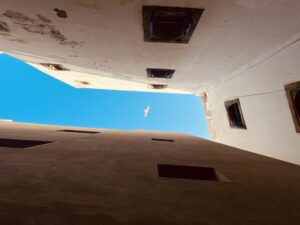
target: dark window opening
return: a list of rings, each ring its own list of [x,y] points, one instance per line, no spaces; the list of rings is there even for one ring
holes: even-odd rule
[[[25,148],[37,146],[45,144],[51,143],[53,143],[49,141],[45,141],[29,140],[11,139],[4,139],[0,138],[0,147],[15,148]]]
[[[76,82],[83,85],[89,85],[91,84],[87,81],[85,81],[77,80]]]
[[[204,10],[203,9],[172,7],[148,6],[143,6],[143,15],[144,37],[144,41],[156,42],[154,41],[161,42],[188,43],[199,20]]]
[[[288,100],[289,104],[291,113],[293,118],[294,124],[297,132],[300,133],[300,81],[298,82],[293,83],[286,85],[285,86],[286,93]]]
[[[155,89],[165,89],[167,86],[168,85],[158,84],[150,84],[150,88]]]
[[[234,99],[236,100],[233,100],[225,102],[225,105],[229,122],[230,126],[234,128],[237,128],[246,129],[246,125],[244,120],[241,108],[240,103],[238,99]]]
[[[213,168],[209,167],[199,167],[191,166],[179,165],[175,165],[159,164],[157,165],[158,169],[158,173],[160,177],[176,178],[189,179],[205,180],[212,181],[229,181],[226,177],[218,172]]]
[[[297,112],[297,115],[299,123],[300,125],[300,86],[296,91],[294,103],[296,112]]]
[[[147,74],[148,78],[161,78],[170,79],[172,78],[175,71],[176,70],[168,69],[161,69],[147,68]]]
[[[99,133],[101,132],[94,131],[90,131],[76,130],[59,130],[62,132],[78,133],[82,133],[95,134]]]
[[[152,138],[153,141],[157,141],[166,142],[174,142],[174,140],[170,139],[162,139]]]
[[[68,69],[62,65],[60,64],[43,63],[42,63],[40,64],[43,65],[43,66],[48,68],[49,69],[57,71],[69,71],[69,69]]]

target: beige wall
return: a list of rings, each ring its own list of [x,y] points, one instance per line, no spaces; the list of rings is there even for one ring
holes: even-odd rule
[[[297,35],[276,48],[261,56],[234,73],[229,78],[207,90],[207,103],[212,115],[210,122],[214,129],[214,140],[223,143],[241,148],[249,151],[258,153],[295,163],[300,164],[300,134],[296,133],[290,110],[283,85],[300,80],[300,65],[299,61],[300,55],[300,43],[299,39],[300,35]],[[247,127],[246,130],[230,128],[227,117],[223,101],[239,98]]]
[[[91,129],[25,124],[10,122],[0,122],[0,138],[53,141],[53,143],[22,149],[0,147],[0,225],[147,225],[268,225],[272,224],[289,225],[300,225],[300,167],[295,165],[209,141],[188,135],[150,131],[122,131],[102,129]],[[157,163],[164,164],[183,165],[214,168],[230,180],[225,182],[158,177]],[[57,130],[72,129],[98,131],[102,133],[94,134],[66,133]],[[175,142],[162,142],[152,141],[151,138],[162,138],[173,139]]]

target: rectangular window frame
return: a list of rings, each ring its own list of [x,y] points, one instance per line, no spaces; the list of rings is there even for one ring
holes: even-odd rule
[[[229,125],[231,128],[240,129],[247,129],[247,128],[244,117],[240,102],[240,100],[238,99],[232,99],[234,100],[229,100],[224,102],[225,107],[228,120],[229,124]],[[234,104],[237,104],[238,106],[240,116],[241,120],[241,125],[238,125],[232,122],[230,116],[228,109],[229,107],[230,106]]]
[[[98,134],[101,132],[97,131],[93,131],[81,130],[65,129],[63,130],[59,130],[60,132],[71,133],[87,134]]]
[[[160,142],[175,142],[175,140],[173,139],[169,139],[157,138],[153,138],[150,140]]]
[[[198,23],[203,13],[204,9],[202,8],[188,8],[176,7],[154,6],[143,6],[142,12],[143,16],[144,39],[144,41],[149,42],[155,42],[178,43],[185,43],[185,44],[189,42]],[[158,37],[152,32],[156,29],[154,29],[153,24],[158,20],[155,20],[157,14],[161,13],[162,15],[164,14],[168,15],[166,14],[177,13],[182,13],[186,15],[185,17],[186,21],[188,19],[190,23],[187,27],[186,33],[183,33],[183,36],[180,38],[169,38]]]
[[[39,146],[52,143],[52,141],[33,140],[16,139],[6,138],[5,138],[0,138],[0,147],[3,148],[10,148],[25,149]]]
[[[219,171],[212,167],[195,166],[183,165],[161,164],[157,164],[158,176],[162,178],[182,179],[191,180],[205,181],[222,182],[231,182],[228,178],[221,173]]]
[[[149,84],[149,88],[151,89],[162,90],[167,88],[169,86],[165,84]]]
[[[295,82],[291,83],[285,85],[285,90],[289,106],[291,114],[292,114],[292,118],[294,123],[295,129],[297,133],[300,133],[300,115],[297,115],[297,113],[295,107],[293,96],[293,94],[292,92],[296,90],[294,89],[299,89],[300,87],[300,81]]]
[[[167,69],[153,68],[149,68],[145,69],[147,70],[147,77],[150,78],[166,79],[170,79],[172,78],[175,71],[176,70],[171,69]],[[165,74],[168,74],[163,76],[159,73],[164,73],[165,71]]]
[[[64,66],[60,64],[46,63],[40,63],[40,64],[50,70],[57,71],[70,71],[69,69]]]

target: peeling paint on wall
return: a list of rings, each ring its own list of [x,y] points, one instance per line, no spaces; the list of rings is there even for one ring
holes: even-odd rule
[[[0,21],[0,32],[9,32],[10,30],[7,23],[6,22]]]
[[[22,44],[27,44],[27,42],[21,39],[10,39],[11,42],[16,42]]]
[[[12,10],[7,10],[3,15],[11,19],[13,19],[15,23],[19,23],[34,22],[34,20],[19,12]]]
[[[51,23],[51,20],[46,17],[39,14],[37,14],[37,16],[42,22],[47,23]]]
[[[4,33],[0,32],[0,36],[11,36],[11,34],[6,32]]]
[[[90,9],[99,9],[100,7],[97,1],[98,0],[78,0],[77,5],[78,5],[85,8]]]
[[[52,39],[56,41],[61,45],[67,45],[71,47],[76,47],[79,43],[73,40],[69,40],[64,34],[53,25],[51,24],[51,20],[44,16],[39,14],[37,14],[38,19],[34,19],[27,16],[20,12],[12,10],[7,10],[3,15],[8,18],[28,32],[39,34],[50,37]],[[7,25],[5,22],[1,25],[5,28],[5,24]],[[7,27],[8,30],[8,25]]]

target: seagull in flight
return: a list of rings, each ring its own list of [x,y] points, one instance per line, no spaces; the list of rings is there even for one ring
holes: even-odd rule
[[[148,105],[144,110],[144,118],[146,118],[147,117],[150,110],[150,105]]]

